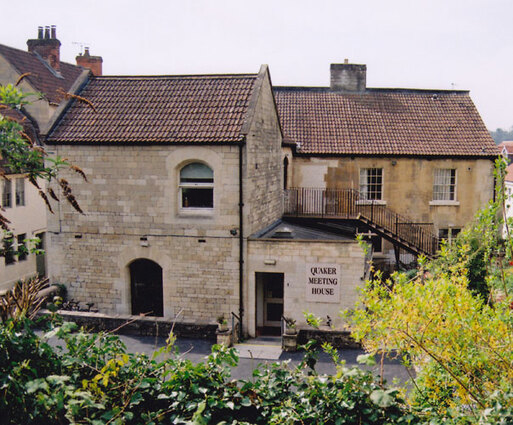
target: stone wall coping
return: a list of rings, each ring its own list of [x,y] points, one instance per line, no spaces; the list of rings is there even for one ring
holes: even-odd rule
[[[124,320],[128,322],[136,321],[152,323],[156,322],[168,324],[178,323],[182,325],[197,325],[202,326],[213,325],[217,326],[216,320],[208,321],[185,321],[177,319],[171,319],[167,317],[153,317],[137,315],[117,314],[108,314],[97,312],[78,311],[58,310],[57,314],[63,317],[72,317],[106,319]],[[46,309],[41,309],[39,314],[45,315],[52,313]]]

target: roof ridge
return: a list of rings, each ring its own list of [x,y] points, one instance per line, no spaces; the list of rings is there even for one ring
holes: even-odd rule
[[[365,91],[359,92],[339,91],[333,90],[329,87],[325,86],[273,86],[273,90],[282,91],[288,90],[293,91],[308,91],[348,95],[353,94],[367,94],[375,92],[406,92],[410,93],[441,94],[465,94],[469,93],[469,90],[439,89],[402,88],[395,88],[367,87]]]
[[[157,75],[108,75],[96,76],[92,79],[102,80],[129,79],[137,80],[141,80],[174,79],[195,79],[218,78],[231,78],[235,79],[242,78],[257,78],[259,74],[257,73],[251,74],[246,74],[183,74],[173,75],[169,74]]]

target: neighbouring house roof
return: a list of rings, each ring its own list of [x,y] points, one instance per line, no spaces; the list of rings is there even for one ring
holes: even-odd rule
[[[239,74],[232,75],[154,76],[126,76],[92,77],[78,95],[88,101],[72,100],[68,109],[56,123],[46,139],[48,143],[86,143],[131,142],[160,143],[188,142],[201,143],[224,142],[238,142],[244,140],[243,127],[247,117],[251,98],[259,74]]]
[[[315,155],[380,155],[496,157],[499,152],[467,91],[438,91],[399,89],[377,89],[371,88],[359,93],[336,92],[326,88],[292,87],[273,87],[285,140],[295,142],[298,154]]]
[[[506,153],[508,157],[513,156],[513,141],[504,141],[497,145],[500,150],[501,153]]]
[[[39,92],[41,92],[50,103],[57,104],[63,99],[63,95],[58,91],[61,89],[67,92],[72,86],[75,81],[80,75],[84,68],[63,62],[60,62],[60,71],[56,73],[43,58],[35,53],[27,52],[0,44],[0,53],[20,74],[31,73],[26,78],[33,88]]]

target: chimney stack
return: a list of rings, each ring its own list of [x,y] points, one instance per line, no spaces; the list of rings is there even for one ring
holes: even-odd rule
[[[349,64],[348,59],[345,59],[343,64],[331,64],[330,69],[330,86],[332,91],[355,92],[363,92],[366,88],[366,65],[353,64]]]
[[[38,39],[31,39],[27,41],[28,51],[32,53],[36,53],[40,55],[55,71],[59,72],[60,68],[60,49],[61,43],[56,37],[56,25],[46,26],[43,33],[43,26],[38,27]]]
[[[76,56],[76,61],[77,65],[86,68],[90,69],[94,76],[102,76],[102,63],[103,61],[101,56],[91,56],[89,51],[89,47],[85,47],[84,54],[79,54],[81,55]]]

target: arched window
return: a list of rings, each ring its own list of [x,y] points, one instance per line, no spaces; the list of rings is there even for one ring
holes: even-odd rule
[[[213,209],[213,198],[214,186],[213,169],[202,163],[192,163],[183,167],[180,171],[180,196],[181,208],[204,208]]]

